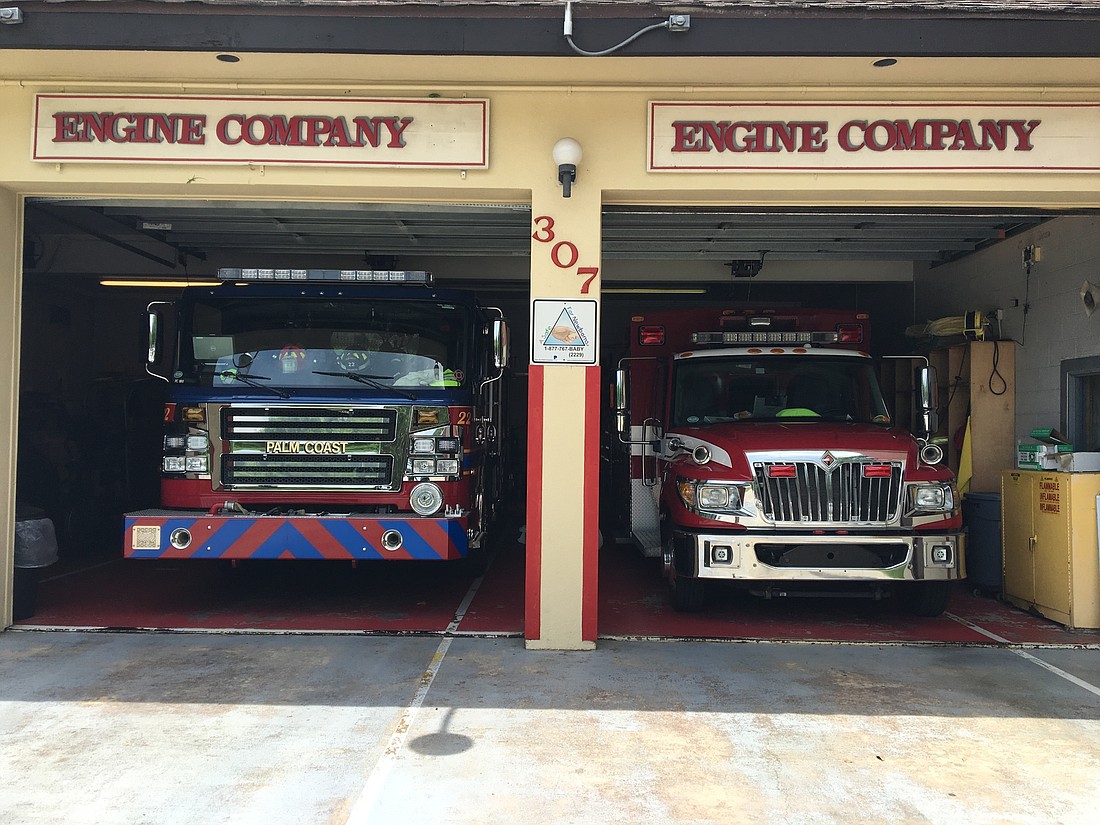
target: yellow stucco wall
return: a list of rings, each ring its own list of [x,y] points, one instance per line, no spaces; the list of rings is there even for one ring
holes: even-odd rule
[[[246,55],[236,64],[217,63],[212,54],[100,53],[0,52],[0,235],[5,252],[0,258],[0,334],[18,365],[19,240],[21,236],[18,195],[54,194],[197,199],[531,203],[535,217],[549,211],[598,267],[600,208],[606,204],[694,204],[717,205],[1100,207],[1100,173],[747,172],[710,174],[646,173],[646,103],[653,99],[761,102],[1100,102],[1100,60],[908,60],[886,73],[862,59],[547,59]],[[362,95],[485,97],[491,101],[489,169],[474,171],[206,165],[35,163],[30,160],[34,93],[281,94],[327,97]],[[541,622],[536,647],[591,647],[581,627],[583,546],[595,537],[575,516],[585,503],[574,482],[597,457],[585,438],[584,367],[550,367],[546,378],[543,439],[556,461],[543,463],[539,482],[545,491],[542,542]],[[0,482],[7,482],[0,504],[0,530],[10,537],[13,525],[15,368],[0,381]],[[554,141],[568,134],[585,147],[573,198],[562,199],[550,155]],[[534,244],[531,265],[532,296],[567,298],[577,296],[577,279],[546,262]],[[11,541],[0,542],[0,624],[8,625],[11,613]]]

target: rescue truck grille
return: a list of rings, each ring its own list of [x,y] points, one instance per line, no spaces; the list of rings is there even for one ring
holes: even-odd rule
[[[397,413],[392,409],[364,408],[359,409],[323,408],[314,407],[262,408],[225,407],[222,411],[222,438],[227,441],[248,440],[337,440],[361,442],[391,442],[396,439]]]
[[[327,488],[347,486],[364,487],[384,487],[390,485],[394,457],[387,455],[358,455],[336,456],[286,455],[271,456],[263,455],[236,454],[223,456],[222,471],[223,484],[228,488],[255,487],[305,487],[322,486]]]
[[[223,452],[220,465],[222,486],[227,489],[314,488],[332,489],[374,487],[389,488],[393,487],[398,416],[396,410],[381,408],[284,407],[230,407],[221,410]]]
[[[898,519],[902,494],[902,466],[896,462],[841,462],[828,469],[812,462],[755,462],[753,466],[755,479],[756,495],[766,519],[776,524],[884,525]]]

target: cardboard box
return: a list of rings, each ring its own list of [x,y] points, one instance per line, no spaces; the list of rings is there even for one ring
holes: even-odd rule
[[[1057,454],[1058,470],[1062,472],[1100,472],[1100,452],[1092,452],[1080,451],[1076,452]]]
[[[1060,470],[1059,456],[1065,454],[1072,454],[1073,448],[1070,444],[1031,444],[1019,443],[1017,451],[1017,468],[1032,470]]]

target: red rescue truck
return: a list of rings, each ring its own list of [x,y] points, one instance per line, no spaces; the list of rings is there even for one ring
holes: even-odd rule
[[[703,609],[708,581],[735,582],[761,596],[851,593],[876,597],[895,596],[916,615],[938,615],[946,608],[951,582],[964,576],[961,510],[951,471],[942,464],[943,450],[928,439],[937,427],[936,376],[926,364],[919,370],[920,437],[896,425],[880,391],[868,345],[868,316],[850,311],[799,309],[693,309],[649,312],[631,319],[629,353],[616,371],[615,400],[618,437],[630,459],[622,494],[631,535],[646,556],[661,556],[673,606],[682,612]]]
[[[502,482],[501,379],[507,359],[507,327],[499,310],[479,306],[471,292],[435,289],[429,273],[380,270],[277,269],[221,269],[222,286],[186,288],[177,302],[150,305],[148,371],[167,383],[161,463],[161,508],[125,514],[124,554],[130,558],[458,560],[482,547]]]

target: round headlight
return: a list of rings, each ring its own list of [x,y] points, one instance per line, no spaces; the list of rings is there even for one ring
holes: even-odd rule
[[[412,489],[410,499],[411,508],[420,516],[430,516],[439,511],[443,504],[443,495],[440,489],[436,484],[429,482],[421,482]]]

